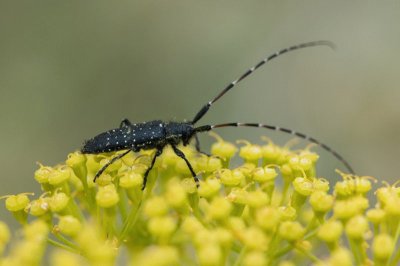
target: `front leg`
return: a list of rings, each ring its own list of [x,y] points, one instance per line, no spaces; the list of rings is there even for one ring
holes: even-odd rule
[[[200,144],[197,134],[193,137],[195,138],[195,147],[197,151],[198,152],[203,154],[209,157],[211,156],[211,155],[205,152],[201,151]]]
[[[199,180],[193,169],[193,168],[190,163],[187,159],[184,153],[180,150],[174,145],[172,145],[172,147],[176,155],[183,159],[186,163],[195,181],[197,187],[199,187]]]
[[[123,128],[128,127],[132,125],[130,121],[129,120],[125,118],[125,119],[121,121],[119,128]]]

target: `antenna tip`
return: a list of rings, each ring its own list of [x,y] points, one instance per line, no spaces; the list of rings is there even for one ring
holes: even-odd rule
[[[333,42],[328,40],[323,40],[318,42],[319,44],[329,46],[332,50],[336,50],[337,49],[337,45]]]

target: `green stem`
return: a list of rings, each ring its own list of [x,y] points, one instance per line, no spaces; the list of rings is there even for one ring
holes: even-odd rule
[[[297,250],[302,253],[311,260],[315,263],[321,263],[322,261],[314,255],[311,252],[300,247],[296,247],[296,251]]]
[[[76,248],[73,248],[67,245],[65,245],[61,243],[56,241],[49,238],[47,238],[47,242],[52,245],[56,247],[58,247],[74,253],[79,254],[80,254],[80,250],[79,252]]]
[[[242,261],[245,253],[247,251],[247,247],[245,245],[242,249],[235,262],[233,265],[233,266],[237,266],[242,265]]]
[[[276,259],[284,255],[290,251],[295,248],[295,246],[291,244],[287,246],[276,252],[273,256],[274,259]],[[319,229],[316,229],[310,232],[305,236],[304,235],[304,240],[307,240],[311,238],[316,234],[317,234],[318,230]]]
[[[398,250],[396,252],[392,254],[391,258],[388,260],[387,265],[398,265],[398,264],[400,260],[400,249],[396,249]],[[396,245],[399,239],[400,235],[400,222],[398,222],[397,225],[397,227],[394,239],[394,245]]]
[[[358,246],[356,242],[350,239],[348,239],[349,245],[355,259],[356,263],[356,265],[361,265],[361,255],[359,251]]]
[[[55,237],[65,245],[72,249],[77,250],[78,250],[77,246],[69,240],[62,235],[60,234],[54,234]]]
[[[121,245],[123,242],[125,238],[127,233],[133,228],[136,222],[137,221],[142,208],[142,201],[140,201],[138,205],[132,208],[126,219],[124,223],[121,231],[118,237],[118,245]]]

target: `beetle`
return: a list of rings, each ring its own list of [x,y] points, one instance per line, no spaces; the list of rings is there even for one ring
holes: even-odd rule
[[[183,152],[176,146],[181,143],[185,146],[189,144],[194,138],[196,150],[201,152],[197,133],[206,132],[217,128],[230,127],[250,127],[265,128],[290,134],[309,141],[316,144],[329,152],[344,164],[344,165],[350,173],[355,174],[349,163],[339,154],[328,146],[314,138],[287,128],[257,123],[240,123],[236,122],[211,125],[205,125],[196,127],[195,125],[209,110],[212,105],[240,82],[266,63],[279,56],[292,51],[309,47],[322,46],[335,47],[331,41],[322,40],[298,44],[278,51],[263,59],[245,72],[238,78],[227,85],[218,95],[208,102],[199,110],[191,121],[185,122],[166,122],[159,120],[137,123],[131,123],[128,119],[124,119],[120,124],[119,128],[114,129],[104,132],[85,142],[81,150],[82,154],[94,154],[124,150],[126,151],[114,157],[101,168],[95,175],[93,182],[105,171],[108,166],[125,156],[130,152],[137,152],[142,149],[146,150],[155,149],[156,151],[151,161],[150,165],[144,174],[142,190],[146,187],[147,177],[156,162],[157,157],[161,155],[163,150],[167,145],[171,146],[176,155],[184,160],[198,187],[199,181],[193,168]]]

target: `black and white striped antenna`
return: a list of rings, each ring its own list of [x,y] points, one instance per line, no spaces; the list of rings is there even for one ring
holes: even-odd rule
[[[286,48],[280,50],[272,54],[265,58],[242,74],[241,76],[230,83],[214,98],[205,104],[195,116],[191,122],[193,125],[201,119],[208,111],[212,104],[219,100],[222,96],[251,74],[266,63],[279,56],[292,51],[304,48],[319,46],[327,46],[333,48],[334,50],[335,46],[333,42],[324,40],[314,41],[300,44],[296,45]]]
[[[204,105],[200,110],[195,116],[191,123],[194,125],[197,122],[206,114],[212,105],[214,103],[219,100],[222,96],[234,87],[241,81],[250,75],[256,70],[262,66],[269,61],[279,56],[292,51],[304,48],[319,46],[327,46],[335,50],[335,45],[331,41],[323,40],[318,41],[314,41],[300,44],[279,50],[279,51],[272,54],[265,58],[242,74],[241,76],[230,83],[214,98]],[[195,128],[196,132],[200,132],[209,131],[215,128],[232,127],[252,127],[263,128],[271,130],[283,132],[288,134],[293,135],[306,140],[319,146],[330,153],[341,162],[342,162],[347,169],[350,173],[354,174],[354,171],[350,165],[341,155],[325,144],[314,138],[307,135],[287,128],[257,123],[242,123],[235,122],[231,123],[226,123],[214,125],[210,125],[202,126]]]

